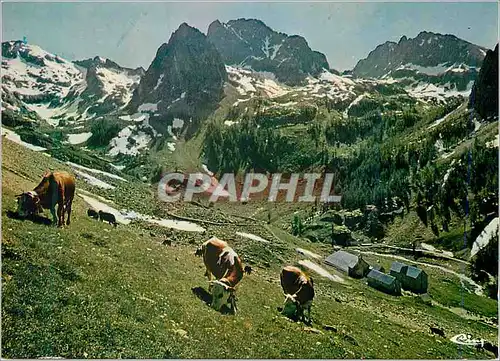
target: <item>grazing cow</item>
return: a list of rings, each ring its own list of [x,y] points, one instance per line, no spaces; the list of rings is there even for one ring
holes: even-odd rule
[[[116,217],[113,214],[100,210],[98,214],[101,221],[106,221],[110,224],[114,225],[115,228],[117,225]]]
[[[67,220],[66,224],[70,225],[71,208],[75,192],[76,181],[74,176],[66,172],[62,171],[53,172],[47,171],[44,175],[42,180],[38,186],[32,191],[25,192],[17,196],[18,200],[18,205],[17,212],[20,217],[26,217],[36,215],[45,209],[49,209],[53,218],[53,223],[60,227],[64,225],[64,216],[67,211]],[[57,218],[55,208],[56,204],[58,205],[57,212]]]
[[[295,315],[298,315],[299,319],[303,319],[305,322],[304,310],[307,310],[308,318],[310,321],[310,311],[313,299],[315,294],[314,289],[313,279],[307,276],[303,271],[296,267],[292,266],[285,266],[281,272],[280,279],[282,288],[285,294],[285,304],[282,311],[286,312],[291,309],[295,309],[296,311]]]
[[[97,211],[93,209],[88,209],[87,214],[88,216],[93,218],[95,219],[99,219],[99,215]]]
[[[212,295],[211,307],[219,311],[222,306],[228,304],[234,313],[237,310],[235,292],[235,286],[240,282],[243,277],[244,272],[240,258],[232,248],[225,242],[215,237],[213,237],[201,245],[198,249],[195,254],[199,256],[203,256],[204,263],[206,268],[205,274],[210,282],[209,290]],[[217,280],[211,281],[212,275],[214,275]]]

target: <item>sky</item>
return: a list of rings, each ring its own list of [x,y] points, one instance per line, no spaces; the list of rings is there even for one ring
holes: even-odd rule
[[[217,19],[223,22],[239,18],[258,18],[276,31],[304,36],[312,49],[325,53],[331,67],[339,70],[352,69],[359,59],[364,58],[378,45],[387,41],[397,41],[404,35],[411,38],[424,31],[453,34],[463,39],[488,48],[493,48],[498,41],[498,6],[496,2],[453,3],[449,2],[402,3],[372,2],[252,2],[205,2],[201,3],[159,2],[136,2],[33,2],[29,3],[13,2],[2,2],[2,40],[18,40],[26,36],[28,42],[38,45],[47,51],[71,60],[100,56],[108,58],[123,66],[148,68],[159,46],[169,40],[171,34],[183,21],[205,33],[210,23]]]

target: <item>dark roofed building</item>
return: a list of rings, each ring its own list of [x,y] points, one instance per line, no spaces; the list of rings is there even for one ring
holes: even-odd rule
[[[342,271],[346,273],[351,277],[360,278],[364,277],[369,271],[369,265],[360,257],[344,251],[339,251],[332,254],[325,259],[325,263]]]
[[[428,286],[428,277],[425,271],[413,266],[408,266],[405,279],[403,284],[403,288],[411,291],[417,293],[426,293]]]
[[[367,274],[368,285],[381,291],[390,294],[397,295],[401,295],[401,286],[399,281],[395,277],[391,276],[379,271],[373,269]]]
[[[409,266],[405,264],[400,262],[394,261],[391,265],[391,267],[389,271],[389,274],[394,277],[399,281],[401,285],[404,285],[404,280],[408,267]]]
[[[428,277],[426,273],[422,270],[418,268],[413,266],[409,266],[403,263],[396,261],[392,263],[390,271],[390,275],[396,278],[400,283],[403,289],[411,291],[415,293],[423,293],[427,292],[428,284]]]

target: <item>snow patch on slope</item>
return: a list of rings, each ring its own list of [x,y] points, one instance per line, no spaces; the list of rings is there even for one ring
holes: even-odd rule
[[[21,44],[16,58],[11,59],[7,58],[2,58],[2,83],[8,90],[21,95],[40,95],[46,93],[53,94],[54,97],[62,99],[67,95],[71,87],[84,80],[82,74],[74,64],[47,52],[35,45],[27,45]],[[28,54],[44,64],[45,65],[38,65],[21,58],[20,52]]]
[[[367,93],[364,93],[360,95],[351,102],[348,107],[344,110],[343,114],[343,118],[346,119],[348,118],[348,113],[352,106],[357,105],[364,97],[368,95]]]
[[[117,137],[113,138],[110,143],[111,148],[108,154],[111,156],[115,156],[119,154],[138,155],[140,150],[147,148],[148,144],[152,139],[149,135],[144,132],[140,130],[137,130],[137,126],[131,126],[129,125],[123,129],[118,133]]]
[[[156,112],[158,109],[158,103],[144,103],[138,107],[138,111],[141,112]]]
[[[87,171],[88,172],[100,174],[104,175],[110,178],[122,181],[127,182],[127,180],[117,175],[103,171],[97,169],[91,168],[86,167],[72,162],[67,161],[66,164],[70,165],[72,168],[76,168]],[[115,167],[120,170],[118,166],[113,166]]]
[[[469,82],[469,83],[464,91],[450,90],[445,89],[444,87],[440,87],[433,84],[423,82],[419,82],[415,87],[407,87],[405,88],[408,93],[415,98],[423,100],[430,99],[435,99],[439,101],[444,101],[448,98],[453,96],[457,96],[468,97],[470,94],[473,85],[473,81]]]
[[[160,78],[159,76],[157,83],[154,88],[154,90],[158,90],[157,89],[161,84],[163,80],[164,76],[164,74],[160,74]]]
[[[410,63],[399,66],[396,70],[414,70],[420,73],[432,76],[436,76],[445,73],[446,71],[450,70],[454,67],[453,66],[449,67],[448,63],[442,63],[436,66],[425,67],[423,66],[417,65]]]
[[[268,240],[264,239],[261,237],[253,234],[242,232],[236,232],[236,234],[242,237],[250,239],[264,243],[270,243]]]
[[[100,188],[107,189],[115,189],[115,187],[89,174],[76,169],[73,169],[74,173],[79,177],[83,179],[88,183],[92,185],[94,185]]]
[[[42,147],[41,147],[22,141],[20,136],[16,133],[15,132],[2,127],[1,132],[2,136],[9,140],[29,149],[35,151],[44,151],[47,149]]]
[[[351,79],[344,77],[336,75],[324,69],[322,73],[320,74],[319,79],[325,81],[330,82],[338,86],[347,90],[347,86],[351,86],[355,85],[354,81]]]
[[[226,70],[231,81],[237,84],[236,88],[239,93],[244,96],[258,93],[258,89],[263,92],[270,98],[286,95],[290,90],[286,87],[277,83],[274,79],[274,74],[270,74],[262,72],[254,72],[250,70],[231,66],[226,66]]]
[[[479,251],[488,245],[491,239],[497,235],[498,231],[499,223],[499,219],[500,218],[496,217],[489,223],[476,239],[473,244],[471,252],[471,258],[475,256]]]
[[[101,103],[105,101],[109,96],[122,98],[121,99],[124,106],[128,104],[132,97],[132,88],[141,81],[139,76],[131,76],[125,71],[120,71],[97,66],[96,73],[98,78],[102,85],[102,90],[105,95],[96,102]]]
[[[92,133],[90,132],[83,132],[85,133],[68,134],[68,142],[71,144],[75,145],[83,143],[87,141],[92,135]]]

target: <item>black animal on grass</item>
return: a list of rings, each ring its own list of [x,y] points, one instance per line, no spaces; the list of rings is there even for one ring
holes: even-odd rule
[[[430,325],[430,330],[432,334],[436,334],[442,337],[445,337],[445,334],[443,330],[439,328],[431,326]]]
[[[110,224],[114,225],[115,228],[117,225],[116,217],[112,214],[107,212],[103,212],[101,209],[99,212],[99,218],[101,221],[105,221],[109,223]]]
[[[91,209],[91,208],[87,210],[87,215],[92,218],[97,219],[95,220],[99,219],[99,215],[97,211],[93,209]]]
[[[496,358],[498,358],[498,346],[494,345],[489,342],[485,342],[483,346],[484,349],[491,352],[495,355]]]

